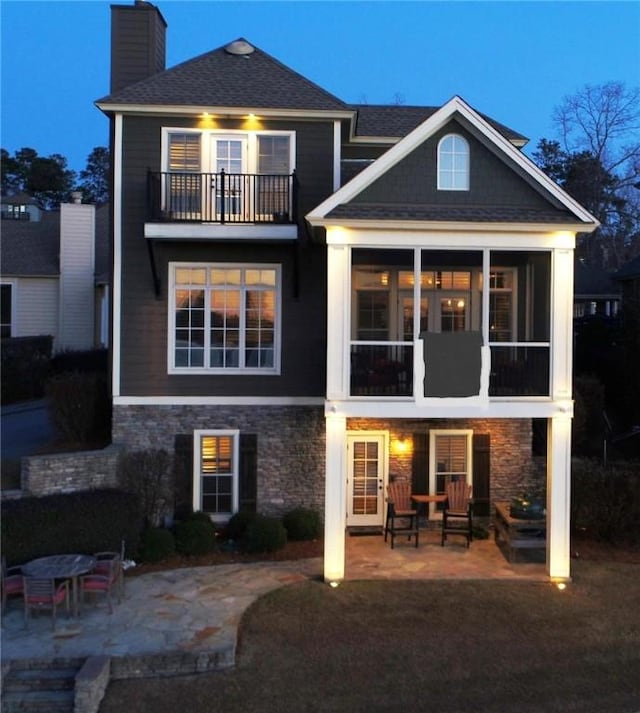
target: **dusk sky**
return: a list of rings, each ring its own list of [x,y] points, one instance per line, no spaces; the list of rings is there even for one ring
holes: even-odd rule
[[[529,137],[529,153],[541,138],[557,138],[551,119],[554,107],[588,83],[594,85],[616,80],[630,87],[640,85],[640,2],[617,2],[484,2],[301,1],[295,2],[182,2],[158,0],[157,4],[167,23],[167,68],[242,37],[343,100],[373,104],[401,102],[407,105],[440,105],[457,93],[478,110]],[[44,157],[56,152],[68,157],[70,169],[81,170],[91,149],[108,143],[108,121],[93,103],[109,92],[110,2],[82,0],[76,2],[0,0],[1,40],[1,146],[11,152],[28,145]]]

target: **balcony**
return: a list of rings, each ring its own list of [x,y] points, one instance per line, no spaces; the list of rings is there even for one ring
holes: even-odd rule
[[[184,173],[148,172],[148,221],[160,223],[189,223],[227,225],[295,225],[297,221],[297,181],[295,172],[289,175],[228,174],[223,171],[219,173]]]

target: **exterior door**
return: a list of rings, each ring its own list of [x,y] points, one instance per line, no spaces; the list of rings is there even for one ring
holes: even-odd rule
[[[211,162],[212,170],[215,174],[212,178],[216,219],[222,222],[239,222],[245,220],[248,207],[246,197],[246,151],[247,141],[245,136],[218,136],[212,140],[211,149],[212,153]]]
[[[376,527],[384,525],[384,496],[386,483],[387,441],[386,434],[360,433],[347,435],[348,463],[347,504],[347,526],[354,527],[363,526]]]

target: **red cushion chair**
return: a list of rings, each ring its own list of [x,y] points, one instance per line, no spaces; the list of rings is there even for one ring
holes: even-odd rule
[[[69,581],[65,580],[60,583],[56,583],[54,579],[48,579],[24,576],[24,593],[25,623],[28,628],[29,622],[29,614],[32,609],[37,611],[48,610],[52,611],[52,625],[55,630],[57,607],[64,602],[66,605],[67,616],[69,616]]]
[[[22,596],[24,587],[23,582],[23,574],[20,566],[7,567],[6,563],[6,559],[3,555],[1,565],[2,614],[5,612],[8,596]]]

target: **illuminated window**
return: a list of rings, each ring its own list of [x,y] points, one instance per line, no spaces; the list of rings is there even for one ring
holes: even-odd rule
[[[214,520],[225,521],[238,510],[238,481],[239,431],[223,431],[195,430],[194,435],[194,459],[193,510],[210,514]]]
[[[463,480],[470,484],[472,483],[472,430],[434,430],[429,431],[430,444],[429,489],[430,494],[445,494],[448,483],[458,480]],[[442,509],[440,503],[433,511]]]
[[[463,137],[456,134],[449,134],[441,139],[438,145],[437,157],[438,163],[438,190],[469,190],[469,144]]]
[[[280,345],[280,266],[267,265],[193,264],[173,264],[170,271],[171,289],[169,370],[174,372],[187,371],[201,371],[277,373],[279,369]]]

